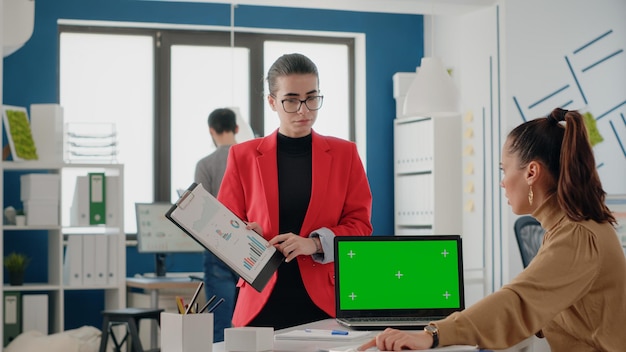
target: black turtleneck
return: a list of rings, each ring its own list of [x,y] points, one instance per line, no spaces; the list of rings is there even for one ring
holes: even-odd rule
[[[278,133],[277,140],[278,185],[279,195],[279,234],[290,233],[299,235],[308,207],[311,195],[312,179],[312,134],[298,138],[292,138]],[[250,322],[249,326],[269,326],[279,329],[328,318],[330,317],[314,304],[307,293],[302,280],[297,260],[293,259],[290,263],[282,263],[278,270],[278,278],[275,286],[266,304],[258,315]]]

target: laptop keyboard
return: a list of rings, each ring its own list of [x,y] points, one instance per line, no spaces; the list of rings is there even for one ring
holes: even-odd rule
[[[363,318],[352,318],[346,319],[352,322],[424,322],[428,322],[441,319],[441,317],[418,317],[420,318],[412,317],[365,317]]]

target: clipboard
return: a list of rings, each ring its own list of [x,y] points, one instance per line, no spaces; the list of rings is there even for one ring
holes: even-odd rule
[[[165,216],[192,238],[205,248],[214,254],[257,291],[261,292],[273,274],[285,258],[282,253],[278,251],[272,246],[267,247],[268,241],[255,231],[245,229],[246,224],[198,183],[192,183],[190,187],[182,193],[179,199],[167,212]]]

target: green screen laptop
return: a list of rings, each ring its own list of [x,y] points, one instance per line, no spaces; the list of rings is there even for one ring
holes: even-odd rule
[[[421,329],[431,321],[441,319],[454,312],[464,310],[464,293],[461,236],[455,235],[439,236],[335,236],[335,267],[336,319],[342,325],[359,330],[376,330],[391,327],[402,329]]]

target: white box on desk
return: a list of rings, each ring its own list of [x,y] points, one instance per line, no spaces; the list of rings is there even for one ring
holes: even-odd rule
[[[161,335],[161,352],[212,352],[213,340],[213,313],[185,314],[162,312],[160,317]]]
[[[273,350],[274,336],[274,329],[271,327],[238,327],[234,328],[228,328],[224,329],[225,351],[249,352],[254,352],[269,351]]]
[[[20,195],[22,201],[39,200],[48,200],[58,202],[60,198],[60,174],[38,174],[32,173],[30,174],[25,174],[20,176]]]
[[[43,225],[50,225],[54,226],[59,225],[59,204],[58,200],[54,201],[48,200],[32,200],[28,201],[24,201],[24,210],[26,217],[26,224],[30,226]]]

